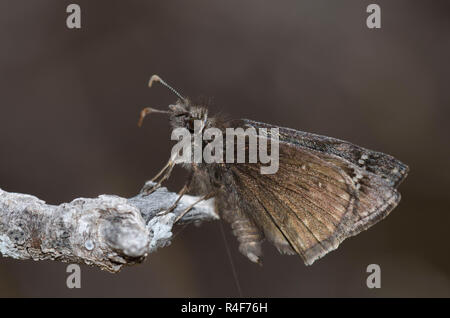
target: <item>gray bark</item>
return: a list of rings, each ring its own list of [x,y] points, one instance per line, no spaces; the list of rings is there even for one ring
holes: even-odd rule
[[[35,197],[27,194],[9,193],[0,189],[0,255],[17,259],[52,260],[92,265],[111,272],[118,272],[124,265],[132,265],[143,261],[148,255],[157,249],[169,245],[171,241],[173,222],[184,209],[199,198],[185,195],[172,213],[160,216],[156,215],[172,205],[177,198],[177,193],[168,192],[166,188],[161,188],[146,197],[141,193],[132,198],[128,199],[112,195],[102,195],[97,198],[78,198],[69,203],[64,203],[58,206],[50,205]],[[215,212],[213,198],[198,204],[178,222],[198,222],[219,219]]]

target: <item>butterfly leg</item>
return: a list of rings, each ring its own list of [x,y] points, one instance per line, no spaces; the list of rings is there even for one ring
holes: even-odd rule
[[[159,213],[158,212],[158,216],[167,214],[173,211],[176,207],[180,201],[183,196],[189,191],[191,190],[191,187],[194,181],[194,175],[198,175],[199,171],[198,166],[194,163],[192,166],[192,170],[190,170],[187,180],[186,184],[183,186],[182,190],[178,193],[178,197],[176,201],[166,210]]]
[[[215,193],[213,192],[211,192],[201,197],[196,201],[188,207],[175,219],[174,224],[176,223],[184,216],[196,205],[201,202],[210,198],[214,196]]]
[[[189,182],[185,184],[178,194],[178,197],[176,201],[167,209],[157,214],[159,216],[165,215],[173,211],[177,206],[179,202],[184,195],[189,189],[189,183],[191,182],[187,181]]]
[[[153,178],[151,180],[153,183],[160,178],[160,180],[155,184],[146,188],[144,188],[143,193],[144,191],[144,195],[148,195],[152,193],[156,190],[161,187],[162,183],[169,178],[173,169],[175,165],[175,161],[171,158],[168,162],[158,174]]]

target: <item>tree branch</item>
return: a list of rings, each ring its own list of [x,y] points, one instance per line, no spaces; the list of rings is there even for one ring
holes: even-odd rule
[[[56,206],[47,204],[34,196],[7,192],[0,189],[0,253],[5,257],[20,259],[45,260],[55,260],[74,263],[83,263],[116,273],[125,265],[131,265],[141,262],[156,249],[169,245],[171,241],[173,223],[177,216],[187,207],[199,198],[185,195],[181,200],[174,211],[165,215],[157,216],[158,213],[170,207],[178,197],[177,193],[168,192],[166,188],[161,188],[146,197],[141,193],[129,199],[111,195],[102,195],[95,199],[81,198]],[[196,205],[180,222],[198,222],[219,219],[215,211],[213,198]],[[153,185],[149,181],[143,188]]]

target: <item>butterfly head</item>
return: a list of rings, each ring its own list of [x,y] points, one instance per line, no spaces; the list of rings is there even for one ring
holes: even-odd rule
[[[144,118],[151,113],[165,113],[170,115],[170,122],[173,128],[184,128],[188,129],[190,133],[199,132],[201,133],[208,123],[208,112],[206,107],[193,105],[187,98],[182,97],[180,93],[164,81],[157,75],[153,75],[148,83],[150,88],[155,81],[160,83],[171,91],[179,98],[176,103],[168,106],[169,110],[160,110],[148,107],[142,110],[138,126],[142,126]],[[198,121],[197,127],[195,125],[196,121]],[[194,131],[196,127],[198,131]]]
[[[174,104],[169,105],[169,113],[171,126],[174,128],[184,128],[188,129],[190,133],[194,133],[195,125],[195,121],[199,121],[197,126],[202,130],[207,126],[208,118],[208,112],[207,108],[202,106],[192,105],[188,99],[182,99],[184,100],[179,100]]]

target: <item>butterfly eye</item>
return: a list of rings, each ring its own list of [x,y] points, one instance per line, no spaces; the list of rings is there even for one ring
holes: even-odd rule
[[[189,118],[187,121],[187,124],[186,125],[188,130],[192,133],[194,132],[194,120],[193,118]]]

